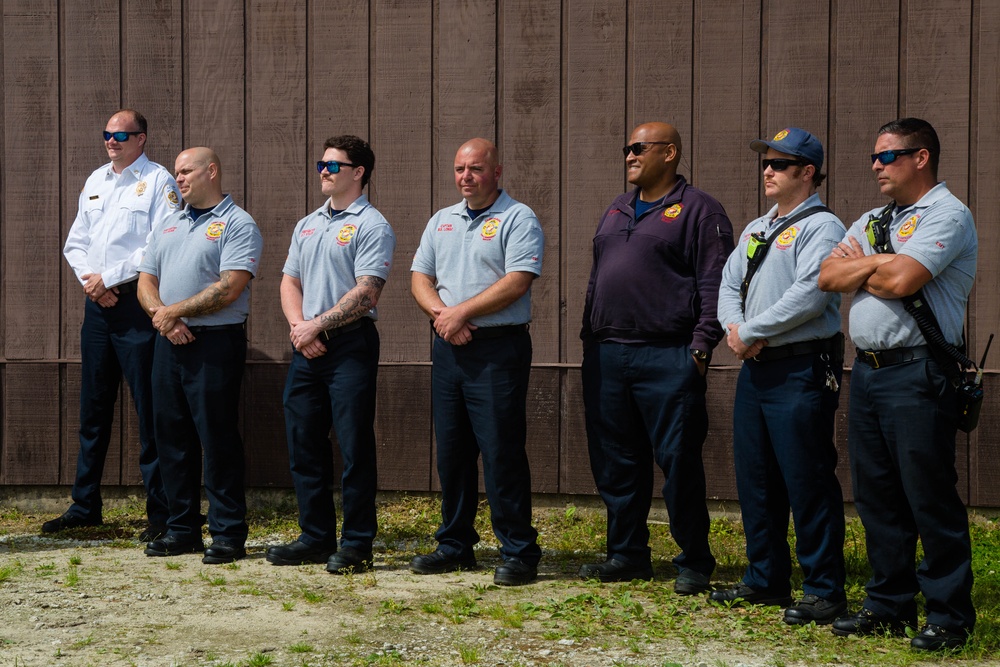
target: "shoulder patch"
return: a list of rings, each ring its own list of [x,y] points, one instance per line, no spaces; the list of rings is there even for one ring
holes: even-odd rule
[[[176,210],[180,208],[180,198],[178,193],[174,187],[168,183],[163,186],[163,195],[169,208]]]

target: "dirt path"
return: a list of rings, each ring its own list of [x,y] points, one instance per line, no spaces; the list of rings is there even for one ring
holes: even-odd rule
[[[518,614],[517,609],[543,604],[546,599],[585,595],[591,588],[545,561],[537,584],[516,589],[492,587],[491,555],[480,556],[485,567],[479,571],[424,577],[411,574],[406,567],[407,556],[378,557],[374,572],[345,577],[328,575],[322,566],[274,567],[263,559],[266,541],[249,545],[250,557],[230,566],[206,566],[194,554],[168,558],[145,558],[139,545],[131,540],[85,542],[28,535],[0,536],[0,570],[8,574],[0,586],[0,664],[5,665],[452,665],[610,665],[720,664],[713,646],[658,645],[607,637],[571,636],[547,615]],[[760,665],[762,657],[735,655],[730,650],[725,665]]]

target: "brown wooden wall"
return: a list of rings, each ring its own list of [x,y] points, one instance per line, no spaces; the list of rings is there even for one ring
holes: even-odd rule
[[[538,212],[547,236],[544,275],[535,283],[529,444],[534,486],[538,492],[593,493],[583,430],[578,335],[594,225],[612,198],[626,187],[620,148],[636,123],[663,119],[677,126],[684,140],[683,174],[722,201],[738,230],[763,210],[758,159],[747,142],[795,124],[823,138],[827,153],[826,201],[848,223],[880,201],[869,167],[875,129],[892,118],[912,114],[932,121],[942,138],[941,175],[977,216],[981,265],[969,311],[968,334],[974,352],[999,325],[1000,267],[993,254],[1000,240],[1000,85],[1000,3],[977,0],[347,0],[331,3],[298,0],[0,0],[3,113],[0,129],[2,276],[0,283],[0,484],[72,484],[75,462],[82,292],[60,254],[86,175],[107,160],[98,134],[114,109],[132,105],[150,118],[149,156],[169,168],[181,148],[205,143],[220,152],[226,189],[257,219],[266,240],[261,272],[254,282],[243,418],[251,485],[289,486],[280,395],[290,351],[278,300],[280,271],[294,223],[323,200],[313,166],[326,136],[350,132],[369,138],[378,158],[369,194],[398,234],[397,260],[380,305],[382,342],[378,427],[381,489],[436,489],[429,407],[429,327],[408,293],[409,261],[428,216],[457,199],[450,172],[455,149],[472,135],[496,139],[505,165],[503,186]],[[991,390],[980,430],[959,441],[960,489],[971,505],[1000,507],[1000,391]],[[711,430],[705,453],[712,497],[735,499],[731,451],[731,406],[736,367],[713,368],[710,381]],[[136,426],[126,396],[105,482],[138,484]],[[840,412],[837,441],[844,446],[846,413]]]

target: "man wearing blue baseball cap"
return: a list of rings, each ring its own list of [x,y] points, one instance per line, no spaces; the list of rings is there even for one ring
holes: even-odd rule
[[[840,332],[839,295],[822,292],[817,283],[821,264],[844,235],[844,225],[821,201],[816,189],[822,182],[823,148],[818,138],[800,128],[786,128],[769,140],[752,141],[751,149],[764,155],[762,162],[764,192],[776,205],[748,225],[724,269],[718,304],[719,318],[727,330],[727,346],[743,364],[738,378],[734,409],[734,460],[749,563],[741,582],[732,588],[713,591],[709,598],[721,602],[785,606],[784,621],[790,624],[829,624],[846,611],[843,547],[845,529],[842,492],[835,472],[837,457],[833,436],[843,362],[843,336]],[[793,604],[787,523],[790,509],[796,529],[796,553],[804,574],[802,598]]]

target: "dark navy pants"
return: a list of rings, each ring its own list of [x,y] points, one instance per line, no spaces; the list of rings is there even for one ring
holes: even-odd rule
[[[530,470],[526,453],[526,402],[532,352],[530,335],[525,332],[493,338],[475,339],[466,345],[454,346],[436,336],[433,343],[432,402],[437,448],[437,466],[442,488],[442,524],[436,534],[441,552],[459,556],[471,555],[479,536],[473,527],[478,503],[478,458],[482,456],[486,494],[490,507],[493,530],[501,544],[503,558],[517,557],[529,564],[537,564],[541,553],[537,543],[537,531],[532,527]]]
[[[243,545],[247,535],[243,443],[238,430],[238,412],[247,345],[244,331],[240,329],[194,331],[195,341],[184,345],[174,345],[165,337],[157,337],[152,374],[155,415],[154,421],[164,485],[169,503],[168,533],[185,540],[200,539],[202,520],[200,509],[202,464],[204,457],[204,485],[209,504],[208,519],[209,530],[214,540],[234,545]]]
[[[139,305],[135,293],[119,294],[117,305],[105,309],[86,298],[84,319],[81,331],[80,447],[72,496],[74,502],[69,512],[75,515],[98,520],[102,514],[100,487],[111,437],[117,399],[123,374],[131,390],[137,413],[140,444],[139,466],[146,493],[147,516],[151,524],[164,525],[168,516],[167,503],[160,471],[154,434],[150,376],[156,332],[149,317]]]
[[[647,520],[652,498],[653,460],[666,475],[663,490],[672,535],[683,552],[672,560],[679,570],[690,569],[710,576],[716,565],[708,543],[709,521],[702,450],[707,433],[706,380],[700,375],[687,345],[677,346],[604,342],[588,345],[583,354],[582,377],[590,460],[594,478],[608,511],[607,556],[640,567],[651,565]]]
[[[806,354],[773,361],[745,361],[738,377],[733,416],[736,479],[747,546],[748,566],[742,580],[753,589],[787,596],[790,591],[791,561],[788,540],[788,516],[791,508],[796,534],[796,553],[804,574],[803,591],[833,602],[843,602],[845,574],[843,552],[845,526],[842,490],[836,475],[837,454],[833,439],[835,414],[840,393],[825,387],[828,367],[839,383],[842,373],[841,360],[827,362],[821,354]]]
[[[880,615],[912,615],[915,611],[914,598],[918,592],[924,593],[927,622],[953,630],[972,629],[976,619],[971,597],[972,584],[971,549],[967,510],[956,489],[955,440],[957,429],[954,414],[956,394],[938,364],[931,359],[923,359],[875,370],[861,362],[855,362],[851,379],[848,438],[856,508],[865,528],[869,561],[873,572],[867,586],[865,607]],[[914,568],[917,537],[922,543],[924,559]]]
[[[290,466],[299,508],[300,541],[311,546],[335,549],[337,544],[333,454],[329,436],[332,425],[335,432],[342,459],[343,520],[341,546],[370,552],[377,529],[376,509],[377,467],[374,426],[379,348],[379,335],[372,321],[368,318],[361,327],[325,342],[327,353],[315,359],[307,359],[298,351],[294,352],[284,391],[284,407]]]

